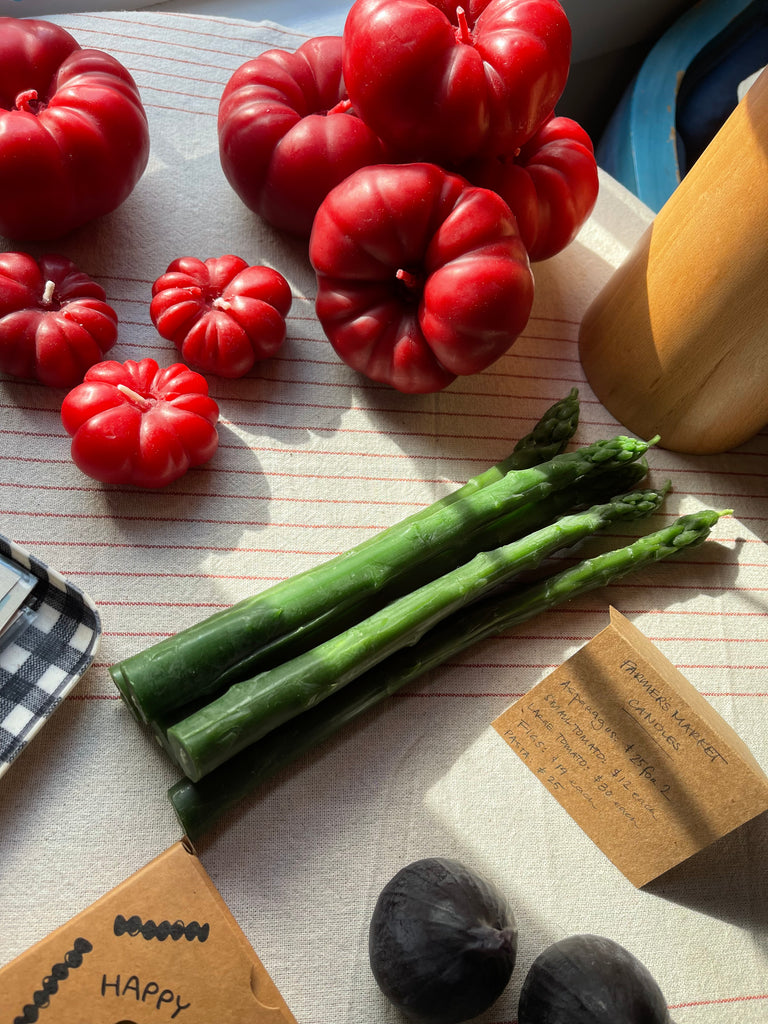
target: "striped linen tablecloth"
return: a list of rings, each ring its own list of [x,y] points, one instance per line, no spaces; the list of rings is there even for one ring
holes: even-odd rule
[[[55,16],[83,45],[107,49],[126,65],[138,83],[151,125],[151,157],[145,176],[120,210],[66,238],[58,248],[102,284],[119,317],[119,338],[109,358],[175,361],[178,353],[155,332],[148,312],[152,283],[175,257],[233,254],[280,269],[294,290],[286,343],[278,355],[241,380],[208,379],[221,411],[219,452],[160,494],[97,484],[75,469],[59,414],[62,393],[5,375],[0,379],[0,532],[87,593],[98,608],[103,634],[94,663],[0,780],[0,965],[5,964],[181,838],[166,792],[179,773],[123,706],[107,666],[279,580],[317,564],[425,505],[505,455],[550,404],[577,386],[583,411],[574,447],[624,431],[593,396],[579,363],[577,337],[582,312],[649,223],[650,212],[604,174],[597,208],[576,241],[560,255],[535,267],[536,301],[528,326],[513,348],[490,369],[430,396],[407,396],[359,377],[337,359],[314,315],[315,280],[302,243],[281,236],[247,212],[220,172],[216,130],[217,100],[234,69],[268,47],[296,49],[307,35],[272,24],[144,10]],[[483,1020],[490,1024],[513,1023],[521,979],[536,954],[551,941],[579,931],[609,936],[636,953],[659,981],[677,1024],[758,1024],[768,1015],[768,817],[760,816],[642,890],[632,886],[499,739],[490,722],[608,624],[609,604],[636,624],[700,691],[768,769],[768,532],[768,432],[764,431],[734,452],[698,458],[656,449],[651,453],[651,481],[674,487],[653,527],[700,507],[733,508],[706,546],[567,604],[465,652],[285,771],[197,842],[202,862],[301,1024],[394,1024],[400,1018],[376,989],[367,964],[367,927],[380,888],[403,864],[422,856],[452,856],[488,875],[510,898],[520,929],[519,961],[511,985]],[[597,543],[606,546],[647,530],[649,524],[628,524]]]

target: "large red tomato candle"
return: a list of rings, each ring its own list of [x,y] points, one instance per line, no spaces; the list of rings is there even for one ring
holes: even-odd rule
[[[244,376],[258,361],[272,357],[283,343],[286,333],[286,316],[292,304],[292,292],[285,278],[277,270],[261,265],[251,265],[237,255],[225,256],[203,260],[195,257],[181,257],[173,261],[153,285],[150,315],[159,333],[177,346],[186,361],[204,372],[231,378]]]
[[[572,241],[594,208],[599,186],[597,166],[590,137],[575,120],[565,117],[551,117],[514,156],[485,158],[463,165],[461,171],[472,183],[497,191],[512,209],[531,260],[537,261],[549,258],[561,251]]]
[[[0,233],[14,239],[41,240],[55,239],[99,216],[113,211],[128,197],[144,171],[149,156],[149,134],[146,115],[135,82],[125,67],[109,54],[95,49],[85,49],[62,27],[42,20],[5,17],[0,18]]]
[[[496,193],[475,186],[433,164],[416,163],[400,165],[378,165],[357,171],[329,193],[317,212],[308,249],[318,282],[316,309],[322,327],[338,355],[355,370],[406,393],[427,393],[443,389],[459,375],[472,375],[485,369],[508,350],[529,319],[535,289],[528,257],[510,209]]]
[[[461,5],[454,0],[356,0],[346,18],[343,35],[343,73],[348,94],[359,114],[372,130],[403,157],[452,165],[476,156],[512,153],[526,142],[552,111],[565,85],[570,65],[571,27],[558,0],[469,0]]]
[[[53,254],[36,259],[24,252],[0,252],[0,371],[23,378],[36,380],[51,387],[71,387],[80,382],[88,368],[100,360],[116,341],[118,328],[117,314],[107,303],[104,289],[66,257]]]
[[[72,436],[71,451],[73,460],[80,470],[94,479],[111,484],[127,484],[150,489],[161,488],[182,476],[190,468],[207,462],[215,453],[218,443],[216,425],[219,413],[217,404],[209,395],[206,379],[180,362],[161,369],[154,359],[146,358],[139,361],[104,361],[90,368],[83,382],[68,393],[62,404],[61,415],[64,428]]]
[[[220,100],[218,122],[220,161],[226,178],[247,207],[278,228],[306,238],[318,206],[329,190],[358,168],[385,159],[384,145],[351,108],[342,77],[341,36],[321,36],[306,41],[294,53],[273,49],[243,64],[228,80]]]

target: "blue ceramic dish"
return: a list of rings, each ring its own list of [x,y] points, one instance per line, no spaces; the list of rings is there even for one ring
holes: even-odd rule
[[[701,0],[674,23],[653,47],[614,112],[596,148],[598,164],[656,212],[661,209],[691,165],[736,105],[738,82],[758,70],[768,60],[768,0]]]

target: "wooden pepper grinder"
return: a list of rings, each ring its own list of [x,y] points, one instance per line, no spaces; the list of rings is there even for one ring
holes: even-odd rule
[[[637,436],[648,438],[659,433],[661,447],[685,453],[724,452],[746,441],[768,422],[768,70],[764,70],[655,218],[639,242],[588,308],[580,328],[579,345],[582,365],[594,393],[617,420]]]

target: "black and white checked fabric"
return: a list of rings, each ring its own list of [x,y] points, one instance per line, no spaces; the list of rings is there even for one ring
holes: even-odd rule
[[[85,594],[39,560],[0,535],[0,555],[31,571],[39,580],[25,602],[27,620],[20,629],[0,643],[0,775],[16,757],[91,663],[97,649],[101,631],[100,617],[95,606]]]

